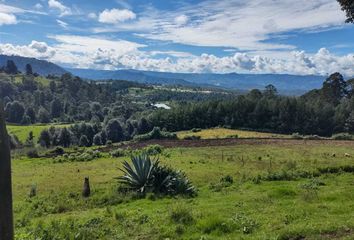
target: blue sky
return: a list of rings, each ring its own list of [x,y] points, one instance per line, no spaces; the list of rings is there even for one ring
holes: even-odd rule
[[[231,0],[177,1],[157,0],[151,1],[121,0],[0,0],[0,53],[34,57],[51,61],[66,67],[105,69],[118,69],[127,68],[147,70],[179,72],[233,72],[315,74],[323,75],[337,71],[349,76],[354,76],[354,24],[344,24],[345,16],[335,0]]]

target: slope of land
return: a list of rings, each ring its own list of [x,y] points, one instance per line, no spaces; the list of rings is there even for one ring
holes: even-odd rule
[[[343,145],[322,145],[292,144],[279,146],[275,144],[257,145],[242,143],[230,146],[222,146],[191,148],[173,148],[165,150],[167,154],[160,156],[160,161],[165,164],[184,171],[198,189],[198,195],[194,198],[161,198],[151,195],[138,199],[117,191],[118,182],[115,178],[121,175],[119,169],[128,157],[113,158],[107,153],[90,162],[76,162],[54,163],[52,158],[30,159],[24,157],[13,160],[14,204],[17,239],[180,239],[352,239],[354,226],[354,206],[352,202],[354,195],[352,190],[353,174],[349,172],[353,163],[353,158],[344,154],[354,156],[354,142],[348,142]],[[81,191],[84,177],[90,177],[92,195],[88,198],[81,198]],[[36,187],[36,196],[29,198],[30,188]],[[230,176],[234,181],[228,183],[220,179]],[[341,171],[339,166],[349,166]]]

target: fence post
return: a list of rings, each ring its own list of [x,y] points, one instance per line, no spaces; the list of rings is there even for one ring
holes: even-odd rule
[[[0,99],[0,240],[14,240],[13,220],[12,197],[12,191],[11,168],[11,161],[9,139],[8,134],[6,128],[4,109],[2,101]]]

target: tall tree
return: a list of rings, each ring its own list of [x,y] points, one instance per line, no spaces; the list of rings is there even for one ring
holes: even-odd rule
[[[18,73],[18,69],[15,63],[13,62],[15,61],[9,60],[8,60],[6,65],[5,68],[5,72],[9,74],[16,74]]]
[[[346,20],[347,23],[354,23],[354,0],[337,0],[341,6],[342,10],[346,12],[347,19]]]
[[[11,169],[11,160],[10,153],[9,136],[7,132],[6,127],[3,106],[2,102],[0,102],[0,164],[0,224],[0,240],[12,240],[14,236],[13,225],[12,200],[12,192]]]
[[[328,102],[337,105],[341,99],[347,95],[348,93],[347,84],[341,74],[337,72],[332,74],[327,78],[323,84],[322,93],[323,98]]]
[[[26,64],[26,68],[25,66],[26,70],[26,75],[33,75],[33,73],[32,66],[30,64]]]

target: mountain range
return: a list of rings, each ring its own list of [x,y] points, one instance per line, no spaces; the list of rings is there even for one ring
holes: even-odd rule
[[[17,56],[0,55],[0,66],[4,66],[8,60],[13,60],[20,71],[24,72],[26,63],[32,64],[33,71],[41,75],[60,75],[69,72],[84,79],[97,80],[127,80],[141,83],[165,85],[178,85],[192,87],[208,87],[243,90],[258,89],[263,89],[266,85],[271,84],[275,86],[281,94],[296,95],[301,94],[313,89],[320,88],[326,76],[308,75],[270,74],[248,74],[230,73],[226,74],[206,73],[178,73],[150,71],[128,70],[99,70],[89,69],[63,68],[53,63],[47,61]]]
[[[70,72],[83,78],[96,80],[115,79],[122,79],[126,80],[152,84],[182,85],[185,86],[199,86],[241,90],[262,89],[268,84],[272,84],[278,89],[280,93],[294,95],[301,94],[313,89],[320,88],[325,78],[324,76],[308,75],[303,76],[301,75],[277,74],[246,74],[230,73],[226,74],[204,73],[181,73],[159,72],[149,71],[127,70],[118,70],[114,71],[85,69],[66,69]]]

